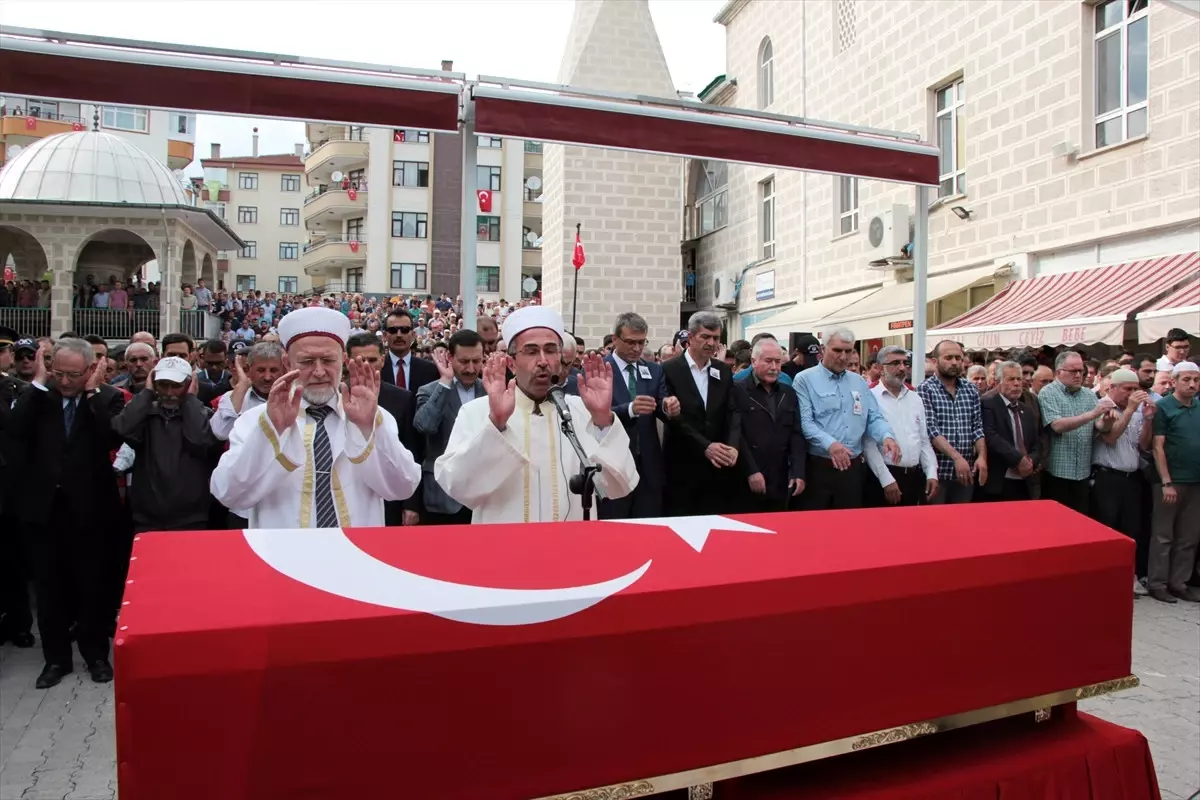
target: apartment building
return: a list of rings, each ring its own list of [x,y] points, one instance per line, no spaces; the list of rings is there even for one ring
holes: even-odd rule
[[[303,144],[297,144],[294,153],[259,155],[258,135],[255,131],[251,156],[223,157],[219,143],[212,144],[210,157],[201,161],[204,173],[201,203],[230,224],[247,245],[242,250],[218,253],[218,286],[231,291],[298,292],[310,290],[311,283],[302,266],[301,256],[308,238],[302,221],[307,199],[304,181]]]
[[[701,93],[701,100],[719,105],[915,134],[941,148],[941,185],[932,191],[927,320],[975,348],[1150,341],[1133,329],[1140,310],[1196,280],[1195,253],[1200,247],[1200,19],[1180,3],[1127,0],[841,0],[795,3],[786,0],[731,0],[715,19],[726,27],[727,71]],[[741,165],[695,161],[687,165],[684,271],[692,275],[683,306],[726,309],[731,337],[769,330],[781,338],[845,323],[874,345],[910,342],[914,314],[911,256],[914,193],[910,186]],[[981,304],[988,313],[947,324]]]
[[[462,135],[413,130],[347,126],[312,122],[306,125],[310,148],[303,162],[307,192],[302,218],[309,238],[303,250],[301,267],[314,289],[389,294],[459,294],[461,270],[460,225],[473,225],[478,239],[475,270],[477,294],[485,301],[529,296],[541,290],[541,144],[487,137],[477,137],[477,186],[487,193],[480,201],[474,219],[462,220]]]
[[[196,117],[195,113],[117,106],[106,106],[18,96],[0,96],[0,165],[19,154],[21,149],[44,137],[65,132],[98,129],[126,140],[173,170],[182,170],[194,160]]]

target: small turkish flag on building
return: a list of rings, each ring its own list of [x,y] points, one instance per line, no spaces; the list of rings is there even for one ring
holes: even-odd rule
[[[25,119],[25,126],[27,130],[35,130],[37,126],[37,118],[30,116]]]
[[[348,199],[351,201],[357,201],[357,193],[356,189],[352,187],[348,191]]]
[[[572,263],[577,271],[586,263],[585,251],[581,241],[580,232],[577,227],[576,239],[572,261]]]
[[[359,251],[360,245],[359,241],[355,240],[349,241],[349,247],[352,253],[356,253]]]
[[[79,122],[73,122],[72,125],[72,130],[76,132],[80,132],[85,130],[83,123]]]
[[[477,190],[477,195],[481,212],[487,213],[492,210],[492,194],[490,190],[485,189]]]

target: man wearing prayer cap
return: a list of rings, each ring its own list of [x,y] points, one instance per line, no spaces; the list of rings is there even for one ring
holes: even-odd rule
[[[487,395],[468,402],[459,412],[444,454],[434,464],[434,477],[441,488],[452,498],[472,510],[473,523],[499,523],[574,520],[582,519],[581,498],[568,490],[569,479],[580,472],[579,459],[561,429],[560,415],[549,398],[550,388],[563,379],[561,359],[565,334],[561,317],[551,308],[530,305],[508,314],[500,331],[508,351],[493,353],[484,366],[483,382]],[[597,496],[610,499],[624,497],[638,485],[638,474],[624,426],[615,423],[612,408],[612,373],[598,354],[588,355],[578,378],[578,396],[564,396],[582,447],[588,458],[602,469],[594,478]],[[515,377],[506,380],[506,369],[511,369]]]
[[[418,486],[422,471],[410,452],[399,442],[397,423],[388,412],[378,407],[379,372],[358,358],[349,362],[347,383],[341,385],[346,341],[351,334],[349,318],[335,310],[318,306],[299,309],[283,317],[278,327],[287,373],[274,383],[264,404],[241,413],[229,437],[230,446],[211,477],[211,492],[226,508],[250,510],[249,528],[366,527],[384,525],[384,500],[407,500]]]

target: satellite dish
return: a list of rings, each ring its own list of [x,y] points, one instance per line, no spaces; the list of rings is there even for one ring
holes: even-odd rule
[[[525,238],[528,244],[532,246],[536,244],[538,237],[536,233],[532,231],[526,232]]]
[[[541,188],[542,184],[541,178],[535,175],[528,178],[525,183],[526,187],[532,191],[537,191]]]
[[[341,171],[335,170],[331,176],[332,181],[335,183],[341,182],[344,176]]]
[[[532,277],[526,277],[522,283],[522,288],[526,294],[531,294],[536,291],[538,285],[536,280]]]
[[[22,152],[24,148],[20,145],[13,145],[7,149],[8,156],[11,158],[14,158]]]

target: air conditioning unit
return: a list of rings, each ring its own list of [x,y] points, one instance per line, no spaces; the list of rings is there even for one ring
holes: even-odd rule
[[[729,271],[717,275],[714,281],[714,294],[713,305],[719,307],[736,307],[738,274],[736,271]]]
[[[902,261],[908,259],[904,248],[910,243],[910,230],[908,208],[902,204],[895,204],[871,218],[867,228],[867,261],[873,266],[890,264],[894,261]]]

